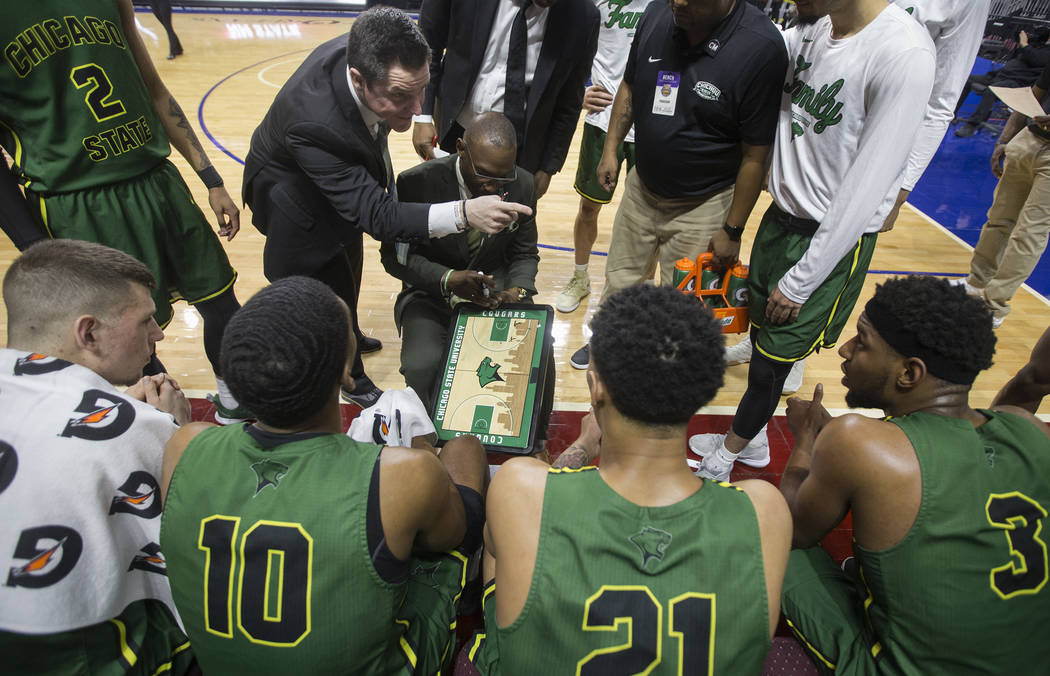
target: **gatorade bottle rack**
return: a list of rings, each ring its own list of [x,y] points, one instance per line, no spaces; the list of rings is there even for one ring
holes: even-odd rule
[[[674,274],[675,286],[684,293],[698,296],[713,313],[716,319],[720,322],[723,333],[741,333],[749,330],[749,315],[747,289],[748,267],[739,263],[723,273],[718,273],[713,264],[713,254],[704,252],[694,261],[685,257],[677,261]]]

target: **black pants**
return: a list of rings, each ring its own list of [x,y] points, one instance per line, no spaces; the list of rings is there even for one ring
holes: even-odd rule
[[[343,249],[327,263],[309,276],[328,285],[349,307],[352,329],[357,339],[351,374],[356,380],[365,375],[360,349],[360,343],[363,336],[359,326],[357,307],[361,284],[363,257],[363,247],[362,236],[358,234],[345,244]]]
[[[169,0],[149,0],[149,4],[152,12],[165,29],[169,43],[169,55],[174,56],[181,55],[183,51],[180,41],[173,28],[172,21],[172,12]]]

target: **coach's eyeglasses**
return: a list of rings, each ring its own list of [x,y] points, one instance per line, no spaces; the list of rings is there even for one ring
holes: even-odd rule
[[[512,167],[511,175],[503,177],[497,177],[489,176],[478,171],[474,163],[468,146],[465,140],[463,140],[463,145],[469,160],[472,173],[479,179],[484,182],[492,182],[502,184],[512,182],[516,180],[516,166]]]

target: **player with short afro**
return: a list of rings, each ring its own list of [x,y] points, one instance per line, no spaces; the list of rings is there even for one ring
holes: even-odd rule
[[[888,309],[897,320],[914,334],[918,343],[963,366],[970,371],[978,372],[991,368],[996,342],[996,337],[991,324],[991,311],[978,299],[967,294],[962,286],[953,285],[943,279],[929,276],[913,275],[891,279],[877,286],[873,297]]]
[[[579,630],[610,627],[623,608],[645,607],[647,616],[673,617],[667,627],[682,634],[680,644],[714,646],[701,657],[689,650],[663,651],[669,673],[760,673],[778,617],[781,586],[790,547],[790,515],[775,486],[761,479],[722,484],[695,476],[686,461],[687,426],[694,413],[714,396],[722,383],[725,366],[722,334],[713,316],[698,299],[671,288],[637,284],[608,297],[592,321],[591,358],[586,375],[592,412],[583,418],[580,436],[550,467],[534,457],[506,461],[493,478],[487,502],[485,580],[496,588],[485,596],[486,633],[477,637],[468,654],[480,673],[536,674],[577,664],[577,672],[610,673],[641,671],[659,661],[659,629],[635,614],[635,637],[646,635],[651,641],[635,640],[641,657],[635,662],[608,632]],[[697,599],[718,597],[718,622],[713,622],[713,606]],[[600,454],[600,467],[585,466]]]
[[[795,443],[779,484],[792,513],[794,546],[784,584],[782,608],[801,644],[815,652],[815,664],[834,665],[835,673],[1029,673],[1032,665],[1050,663],[1050,644],[1045,639],[1050,616],[1050,589],[1046,588],[1045,548],[1014,546],[1023,532],[1038,532],[1050,501],[1050,429],[1030,412],[1013,406],[972,407],[970,397],[975,378],[991,365],[995,344],[991,314],[981,301],[941,279],[914,275],[881,283],[857,320],[857,333],[839,348],[847,405],[883,409],[884,418],[854,413],[833,417],[822,407],[823,385],[815,386],[812,400],[788,399],[787,419]],[[819,544],[849,514],[856,567],[844,572]]]
[[[725,366],[722,333],[711,313],[698,298],[667,287],[637,285],[628,288],[606,301],[612,304],[607,310],[605,303],[592,320],[591,350],[595,368],[607,387],[614,404],[621,414],[644,423],[658,425],[679,425],[687,423],[693,414],[712,399],[722,385]]]

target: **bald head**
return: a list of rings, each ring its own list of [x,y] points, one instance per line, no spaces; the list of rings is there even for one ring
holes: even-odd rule
[[[499,194],[515,175],[515,162],[517,150],[515,129],[503,114],[498,112],[487,112],[478,116],[471,124],[462,138],[457,140],[457,150],[460,160],[460,169],[471,196]]]
[[[513,125],[506,116],[499,112],[486,112],[477,117],[466,131],[464,139],[472,150],[476,147],[480,149],[482,145],[496,149],[511,149],[516,153],[516,135]]]

